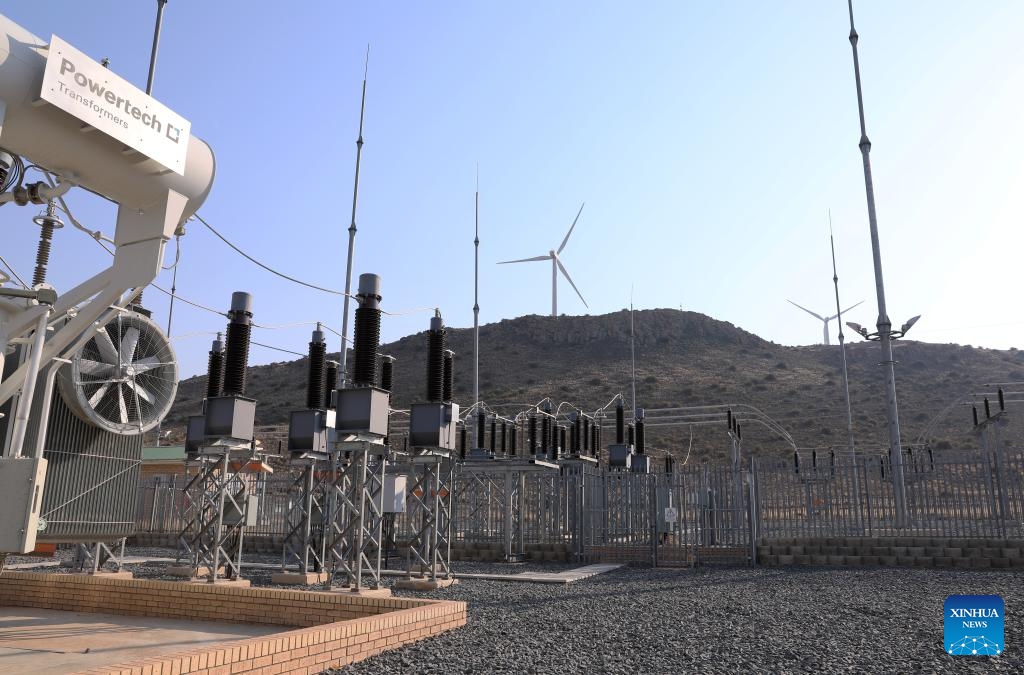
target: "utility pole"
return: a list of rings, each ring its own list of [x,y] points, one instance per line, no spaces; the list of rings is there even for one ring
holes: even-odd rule
[[[859,64],[858,45],[859,36],[854,27],[852,0],[848,0],[850,23],[849,39],[852,47],[861,135],[859,145],[862,156],[878,308],[876,335],[882,350],[882,365],[885,369],[888,431],[897,526],[905,526],[907,516],[903,461],[896,394],[894,364],[892,345],[892,325],[887,313],[880,250],[870,158],[871,143],[867,135]]]

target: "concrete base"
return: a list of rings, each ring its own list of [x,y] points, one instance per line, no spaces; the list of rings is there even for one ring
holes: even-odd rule
[[[285,585],[305,585],[322,584],[328,579],[329,575],[327,572],[309,572],[305,573],[289,572],[284,573],[276,573],[271,576],[271,583]]]
[[[93,576],[97,578],[114,579],[133,579],[134,577],[132,572],[128,571],[110,571],[100,570],[94,573],[90,571],[86,572],[73,572],[69,574],[84,576]]]
[[[193,576],[193,567],[185,565],[171,565],[165,568],[165,573],[170,576],[182,577],[187,579],[195,577],[208,577],[210,569],[206,566],[200,566],[195,572]],[[221,566],[217,571],[218,576],[223,575],[225,569]]]
[[[353,597],[373,597],[377,598],[392,597],[392,592],[390,588],[379,588],[375,589],[361,588],[358,591],[348,587],[333,588],[326,592]]]
[[[188,583],[198,585],[213,585],[223,587],[250,588],[251,584],[250,580],[244,579],[229,579],[217,578],[215,581],[211,582],[207,579],[199,578],[189,579]]]
[[[448,587],[458,583],[458,580],[454,578],[444,579],[440,578],[433,580],[426,578],[412,578],[396,581],[393,587],[397,589],[406,590],[430,591]]]

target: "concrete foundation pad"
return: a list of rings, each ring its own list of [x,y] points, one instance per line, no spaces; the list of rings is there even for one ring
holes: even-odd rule
[[[392,592],[390,588],[377,588],[375,589],[361,588],[358,591],[348,587],[341,587],[337,588],[333,588],[325,592],[354,597],[373,597],[377,598],[392,597]]]
[[[200,566],[193,576],[193,567],[185,565],[171,565],[165,568],[165,573],[170,576],[183,577],[183,578],[204,577],[209,576],[209,568],[206,566]],[[224,568],[220,567],[217,572],[220,577],[224,572]]]
[[[223,587],[246,588],[252,587],[250,580],[244,579],[226,579],[218,578],[212,582],[207,579],[199,578],[189,580],[186,582],[195,585],[203,585]]]
[[[128,579],[133,579],[134,577],[133,573],[129,571],[119,571],[117,572],[100,570],[94,573],[90,571],[88,572],[77,572],[69,573],[76,575],[93,576],[99,578]]]
[[[430,591],[448,587],[459,582],[454,578],[433,580],[425,578],[418,579],[414,578],[396,581],[393,588],[405,590]]]
[[[284,573],[279,573],[271,575],[271,583],[285,585],[306,585],[321,584],[325,582],[330,575],[326,572],[309,572],[305,573],[289,572]]]
[[[266,625],[248,625],[76,612],[18,607],[2,607],[0,614],[0,672],[52,675],[82,671],[184,649],[280,632],[282,627]]]

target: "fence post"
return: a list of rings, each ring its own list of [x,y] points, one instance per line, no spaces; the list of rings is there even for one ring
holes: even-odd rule
[[[748,497],[749,501],[748,516],[749,520],[748,525],[749,531],[750,553],[751,566],[757,566],[757,541],[760,535],[760,507],[758,501],[756,462],[755,458],[751,457],[750,460]]]

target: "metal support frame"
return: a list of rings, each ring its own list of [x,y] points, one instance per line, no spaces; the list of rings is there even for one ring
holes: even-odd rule
[[[331,477],[327,490],[327,514],[329,530],[326,552],[330,574],[326,584],[327,588],[343,586],[356,593],[364,588],[375,589],[380,587],[381,556],[383,547],[383,489],[389,448],[378,441],[353,441],[340,443],[332,454]],[[364,573],[369,577],[367,582],[362,581]]]
[[[452,494],[455,480],[454,464],[448,451],[441,449],[421,450],[410,458],[413,471],[413,481],[408,493],[413,512],[420,516],[419,524],[413,532],[408,547],[407,576],[425,577],[434,582],[440,577],[444,579],[451,579],[450,550],[452,524],[451,513]]]
[[[126,538],[122,538],[110,546],[105,542],[80,542],[76,544],[74,560],[72,564],[72,570],[76,572],[95,574],[102,572],[105,565],[111,564],[114,572],[122,572]]]
[[[215,446],[203,449],[198,473],[185,487],[184,526],[179,536],[179,562],[188,564],[192,570],[191,578],[205,577],[210,584],[222,580],[235,580],[240,579],[243,539],[248,509],[252,508],[249,482],[245,478],[248,464],[253,455],[246,444],[242,453],[238,447]]]
[[[326,526],[327,487],[325,483],[326,467],[323,462],[309,460],[305,465],[300,466],[289,489],[288,508],[285,518],[287,531],[284,540],[282,556],[282,571],[286,571],[289,566],[296,566],[299,573],[323,572],[326,560]]]

